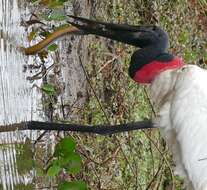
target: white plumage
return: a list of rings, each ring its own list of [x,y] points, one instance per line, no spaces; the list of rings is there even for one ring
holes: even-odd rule
[[[128,25],[107,23],[96,21],[74,16],[70,16],[74,21],[68,21],[73,27],[66,30],[56,31],[55,38],[71,31],[78,34],[92,34],[108,38],[140,48],[132,54],[129,70],[129,74],[132,79],[139,83],[151,83],[150,87],[151,97],[158,110],[158,114],[154,121],[155,125],[161,128],[161,131],[169,146],[173,154],[174,160],[176,164],[175,173],[181,176],[185,177],[188,190],[207,190],[207,71],[194,65],[187,65],[183,66],[183,62],[178,58],[167,52],[168,42],[168,36],[166,32],[159,27],[155,26],[132,26]],[[33,46],[25,50],[26,54],[34,54],[36,49],[43,48],[44,44],[48,44],[53,38],[49,38],[33,48]]]
[[[173,157],[176,164],[175,173],[183,177],[185,177],[188,190],[207,190],[207,71],[194,65],[186,65],[179,69],[169,70],[163,72],[157,76],[150,86],[150,92],[152,100],[159,111],[157,117],[154,121],[157,126],[161,128],[161,131],[169,146],[173,154]]]

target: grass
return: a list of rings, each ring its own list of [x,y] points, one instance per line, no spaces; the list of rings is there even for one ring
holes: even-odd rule
[[[81,179],[85,180],[91,190],[165,190],[179,190],[183,189],[183,180],[178,177],[173,175],[173,161],[170,153],[158,130],[145,130],[104,137],[90,135],[72,134],[78,145],[78,151],[83,159],[83,165],[82,172],[71,178]],[[92,37],[89,46],[89,63],[85,68],[88,74],[92,88],[88,85],[88,95],[86,104],[81,110],[74,108],[70,111],[78,115],[76,123],[90,124],[111,123],[111,124],[142,120],[148,118],[154,117],[154,112],[148,96],[147,88],[134,83],[129,77],[127,73],[131,55],[136,48],[98,37]],[[97,3],[95,14],[96,19],[110,22],[134,24],[156,24],[161,26],[168,32],[170,40],[170,52],[183,58],[186,63],[198,64],[202,67],[206,67],[207,59],[207,55],[206,51],[207,45],[205,33],[207,30],[204,23],[206,22],[205,0],[196,1],[178,0],[173,1],[159,0],[152,1],[140,0],[117,0],[101,1],[95,0]],[[56,102],[54,107],[58,109],[59,102]]]
[[[157,189],[161,190],[168,189],[174,189],[178,190],[183,189],[183,181],[172,174],[173,166],[172,159],[166,145],[160,136],[158,130],[146,131],[133,132],[110,137],[86,137],[81,136],[81,142],[79,139],[79,144],[85,152],[84,157],[85,162],[82,175],[89,185],[90,189],[121,189],[126,190],[143,189]],[[152,108],[147,97],[147,89],[134,83],[127,75],[127,70],[130,60],[130,56],[135,49],[125,45],[101,38],[95,38],[90,45],[90,58],[87,70],[89,73],[91,82],[102,105],[101,109],[91,89],[88,89],[89,99],[82,116],[83,122],[96,124],[110,121],[110,123],[119,123],[148,118],[153,116]],[[127,1],[121,0],[117,1],[100,2],[97,12],[96,18],[106,21],[122,23],[126,22],[130,24],[159,24],[168,32],[170,39],[170,51],[177,55],[182,57],[186,63],[200,64],[204,68],[206,61],[206,42],[202,23],[199,24],[199,17],[202,15],[200,4],[194,4],[189,1],[165,1],[159,0],[153,1],[131,0]],[[102,109],[106,111],[107,119],[104,115]]]

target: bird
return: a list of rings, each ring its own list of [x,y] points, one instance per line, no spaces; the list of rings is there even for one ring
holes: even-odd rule
[[[61,31],[61,35],[57,32],[54,34],[55,38],[51,37],[33,47],[25,48],[25,54],[33,54],[48,45],[52,40],[56,39],[60,36],[70,33],[81,35],[96,35],[137,47],[138,49],[132,54],[128,72],[130,78],[139,84],[147,85],[149,89],[150,98],[156,110],[156,115],[152,120],[152,125],[159,128],[163,137],[172,153],[175,164],[174,173],[184,178],[187,190],[207,190],[207,101],[207,71],[195,65],[189,64],[185,64],[182,58],[174,55],[168,51],[169,38],[167,33],[160,27],[156,25],[135,25],[108,23],[88,19],[71,15],[67,15],[71,18],[68,22],[72,27]]]

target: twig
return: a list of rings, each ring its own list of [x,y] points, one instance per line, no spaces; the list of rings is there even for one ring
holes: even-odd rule
[[[160,165],[159,163],[159,167],[157,171],[149,183],[145,189],[145,190],[149,190],[152,184],[157,177],[160,171],[162,170],[163,166],[164,159],[163,158]]]
[[[80,55],[79,56],[80,63],[85,75],[87,81],[89,85],[92,90],[95,97],[99,105],[99,106],[103,113],[107,122],[110,123],[109,119],[100,101],[95,91],[95,90],[92,85],[88,74],[87,71],[86,71],[84,66],[83,65]]]
[[[107,120],[108,124],[110,124],[110,121],[100,101],[90,81],[89,75],[88,74],[84,67],[80,56],[79,57],[80,63],[85,74],[87,81],[89,84],[98,103],[104,115],[106,120]],[[118,143],[120,147],[122,153],[125,159],[134,175],[135,177],[136,175],[136,174],[133,169],[127,157],[124,152],[120,142],[118,138],[115,135],[116,140]],[[140,189],[142,189],[140,184],[139,183]],[[79,50],[80,48],[80,42],[79,44]]]
[[[112,59],[111,59],[106,62],[97,72],[97,75],[99,73],[107,66],[121,56],[119,55],[114,56]]]
[[[119,146],[120,146],[122,154],[123,154],[124,158],[129,166],[134,176],[137,177],[136,174],[136,173],[133,169],[133,168],[130,163],[125,153],[124,152],[120,142],[118,138],[117,137],[116,135],[115,137],[117,141]],[[140,188],[140,190],[142,190],[141,184],[139,182],[138,185]]]
[[[175,179],[174,181],[174,175],[171,167],[167,159],[164,154],[164,152],[163,154],[159,148],[158,148],[156,144],[151,138],[152,137],[148,137],[150,136],[144,131],[143,132],[146,136],[152,143],[158,151],[164,160],[170,171],[171,176],[172,180],[173,187],[171,188],[174,189],[174,183]]]
[[[147,91],[145,87],[144,89],[144,93],[147,99],[152,111],[154,115],[155,116],[156,116],[156,112],[152,103],[150,99]]]
[[[172,189],[174,189],[174,175],[171,167],[169,163],[166,158],[156,145],[154,141],[149,136],[144,130],[143,132],[155,147],[164,159],[164,160],[168,167],[170,171],[171,176],[173,185]],[[150,106],[154,115],[155,117],[156,115],[156,113],[152,103],[150,100],[149,96],[146,90],[146,88],[144,88],[144,92],[148,100]]]

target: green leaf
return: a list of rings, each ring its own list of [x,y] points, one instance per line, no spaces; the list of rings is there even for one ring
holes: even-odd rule
[[[51,165],[47,171],[47,175],[51,177],[55,176],[59,173],[62,168],[61,168],[59,163],[56,159]]]
[[[190,37],[189,36],[189,32],[188,31],[185,31],[181,32],[178,36],[178,42],[184,44],[189,42]]]
[[[60,25],[52,28],[54,29],[52,30],[57,31],[55,30],[67,28],[71,25],[67,24],[64,24],[66,23]]]
[[[46,20],[50,21],[54,20],[52,21],[62,21],[66,19],[65,13],[63,11],[59,10],[54,10],[51,12],[50,13],[47,17]],[[61,4],[59,5],[63,4],[62,3],[58,3],[57,1],[57,5]]]
[[[62,139],[61,140],[55,147],[55,149],[54,156],[58,156],[62,157],[66,156],[71,153],[75,150],[75,144],[74,140],[70,137],[66,137]]]
[[[203,57],[204,57],[205,60],[207,60],[207,52],[205,52]]]
[[[49,96],[51,96],[55,94],[55,89],[53,85],[51,84],[44,84],[41,88],[41,90],[47,94]]]
[[[36,36],[36,31],[32,31],[32,33],[31,31],[27,37],[29,42],[31,42]]]
[[[40,32],[39,35],[45,37],[46,37],[51,34],[49,31],[42,31],[44,32]]]
[[[31,140],[27,138],[26,139],[25,144],[16,144],[15,147],[17,152],[16,153],[16,159],[17,157],[16,164],[18,172],[20,175],[24,175],[34,167],[34,160],[32,159],[34,155],[32,148]]]
[[[85,182],[81,181],[77,181],[69,182],[66,181],[62,182],[60,185],[59,183],[58,190],[87,190],[87,186],[86,186]]]
[[[47,49],[48,49],[48,51],[52,52],[56,50],[58,47],[58,45],[56,44],[53,44],[49,45]]]
[[[37,176],[39,177],[43,177],[45,174],[43,169],[38,167],[35,168]]]
[[[191,50],[186,48],[183,55],[184,60],[187,62],[195,61],[197,59],[197,55],[196,52],[195,52]]]
[[[71,153],[71,154],[67,156],[68,163],[63,167],[66,169],[67,173],[72,174],[78,174],[76,173],[80,172],[81,166],[81,158],[78,154],[74,152],[75,153]]]

